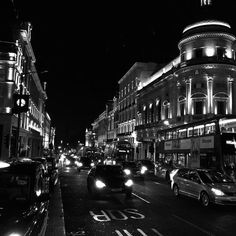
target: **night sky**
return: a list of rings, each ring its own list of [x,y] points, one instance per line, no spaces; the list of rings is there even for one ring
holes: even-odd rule
[[[90,128],[91,123],[105,110],[105,105],[108,100],[112,100],[118,91],[118,82],[135,62],[145,62],[168,63],[179,55],[177,44],[181,38],[183,29],[188,25],[204,18],[210,18],[211,14],[215,19],[224,20],[232,26],[232,34],[236,35],[236,5],[234,0],[213,0],[213,7],[204,9],[200,8],[200,0],[185,0],[127,1],[43,1],[32,1],[17,0],[16,5],[21,19],[30,21],[33,26],[31,43],[37,60],[36,65],[38,72],[48,70],[48,73],[40,75],[41,82],[47,81],[47,91],[48,99],[46,103],[47,110],[52,120],[52,124],[56,129],[57,140],[63,140],[72,144],[79,140],[84,142],[85,129]]]

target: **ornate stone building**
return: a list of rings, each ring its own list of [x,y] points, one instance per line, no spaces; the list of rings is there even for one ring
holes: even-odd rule
[[[144,158],[158,159],[158,142],[157,131],[169,127],[211,117],[222,114],[236,114],[236,99],[235,95],[236,87],[235,83],[236,73],[236,67],[234,43],[236,38],[230,31],[230,25],[225,22],[214,20],[205,20],[193,24],[186,27],[183,32],[182,38],[178,44],[179,52],[179,56],[154,74],[148,78],[148,80],[140,84],[137,95],[137,115],[136,120],[137,140],[142,143],[141,151]]]

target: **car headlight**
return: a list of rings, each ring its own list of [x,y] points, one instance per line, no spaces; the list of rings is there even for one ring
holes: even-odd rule
[[[211,188],[211,190],[214,194],[218,196],[222,196],[225,195],[223,191],[219,190],[220,189]]]
[[[101,188],[100,189],[105,187],[106,186],[105,183],[104,183],[100,180],[96,180],[95,184],[97,188]]]
[[[80,162],[76,162],[77,167],[82,167],[84,165]]]
[[[146,166],[142,166],[141,169],[141,174],[143,174],[148,170]]]
[[[92,167],[95,165],[93,162],[89,165]]]
[[[124,173],[127,175],[130,175],[131,173],[132,172],[128,169],[124,169]]]
[[[133,185],[133,181],[130,179],[129,179],[125,182],[125,186],[130,187]]]
[[[21,233],[13,232],[7,235],[10,236],[22,236],[22,234]]]
[[[70,165],[70,160],[66,159],[65,163],[66,161],[66,165]]]

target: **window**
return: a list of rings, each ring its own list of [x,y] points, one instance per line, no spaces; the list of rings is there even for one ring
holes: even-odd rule
[[[217,101],[217,114],[222,114],[222,115],[226,114],[226,101]]]
[[[204,106],[203,101],[200,100],[196,100],[194,103],[194,114],[199,115],[199,114],[203,114],[203,104]]]
[[[195,54],[196,58],[201,58],[202,56],[202,50],[203,49],[199,48],[195,50]]]

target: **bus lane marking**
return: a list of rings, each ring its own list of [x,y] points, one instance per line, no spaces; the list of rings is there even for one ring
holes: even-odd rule
[[[123,236],[123,234],[121,234],[124,232],[126,235],[131,236],[132,236],[131,232],[130,234],[128,230],[124,229],[123,230],[123,232],[120,232],[122,231],[116,230],[115,229],[115,233],[119,236]],[[151,228],[151,229],[156,235],[161,236],[165,236],[159,232],[159,231],[154,228]],[[137,231],[143,236],[148,236],[148,234],[147,234],[142,230],[139,228],[137,228]]]
[[[144,219],[145,217],[143,214],[139,213],[137,209],[129,208],[128,209],[118,210],[114,209],[110,210],[103,210],[99,211],[99,213],[93,211],[89,211],[90,215],[92,216],[95,221],[104,222],[109,222],[113,220],[124,220],[133,219],[137,220]]]
[[[172,215],[172,216],[181,221],[193,227],[206,234],[206,235],[213,236],[214,236],[214,234],[196,225],[184,219],[183,218],[176,215]]]
[[[151,230],[159,236],[163,236],[164,235],[159,232],[159,231],[154,228],[151,228],[153,229]]]
[[[137,231],[143,236],[149,236],[141,230],[142,229],[137,228]]]
[[[144,198],[141,197],[136,194],[133,193],[131,194],[143,201],[149,204],[151,203],[149,201],[144,199]]]

